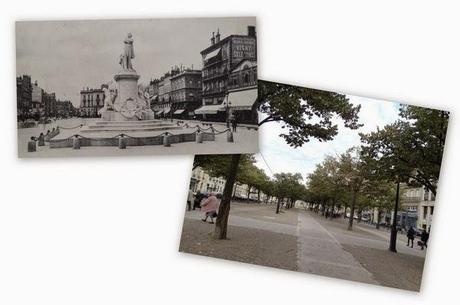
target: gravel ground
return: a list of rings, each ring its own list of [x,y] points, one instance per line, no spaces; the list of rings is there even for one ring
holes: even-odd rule
[[[358,260],[363,267],[368,270],[381,285],[390,287],[415,291],[419,292],[423,272],[424,258],[398,253],[393,253],[387,250],[380,250],[363,247],[347,245],[342,245],[345,251],[351,253],[356,260]]]
[[[237,202],[232,201],[232,206],[229,214],[244,217],[250,219],[254,219],[272,223],[284,224],[293,225],[297,225],[298,218],[297,214],[297,210],[293,209],[291,210],[287,210],[283,209],[279,214],[276,214],[276,205],[267,205],[263,203],[259,204],[255,203],[251,203]]]
[[[185,218],[179,251],[188,253],[220,258],[253,264],[297,271],[297,237],[290,235],[278,233],[257,229],[232,226],[228,226],[228,236],[229,240],[216,240],[211,238],[209,233],[213,231],[214,226],[210,224],[206,224],[198,220],[190,219]]]

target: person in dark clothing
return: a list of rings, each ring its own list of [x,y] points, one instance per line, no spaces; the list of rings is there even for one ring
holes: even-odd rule
[[[413,248],[414,241],[415,235],[415,231],[411,225],[409,229],[407,232],[407,236],[408,240],[407,243],[407,245],[408,247],[410,243],[411,244],[411,248]]]
[[[426,247],[427,249],[427,242],[429,238],[429,233],[424,229],[422,233],[421,234],[421,242],[422,242],[421,246],[421,250],[422,250]]]
[[[237,120],[235,116],[234,116],[231,121],[232,127],[232,131],[235,132],[236,132],[237,126]]]
[[[203,194],[199,191],[198,191],[195,196],[194,202],[193,205],[193,210],[195,210],[195,208],[201,208],[201,206],[200,206],[202,199],[206,196]]]

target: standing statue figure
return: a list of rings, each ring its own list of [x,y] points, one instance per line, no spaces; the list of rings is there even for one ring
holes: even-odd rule
[[[133,68],[132,63],[132,59],[135,57],[134,52],[133,42],[132,35],[133,34],[129,33],[124,41],[124,50],[123,54],[120,55],[120,59],[119,62],[123,69],[127,69],[132,70]]]

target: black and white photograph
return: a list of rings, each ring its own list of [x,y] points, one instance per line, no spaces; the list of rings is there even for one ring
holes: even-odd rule
[[[256,21],[255,17],[233,17],[229,18],[196,18],[117,20],[45,21],[16,21],[16,67],[18,155],[24,157],[120,156],[124,155],[250,153],[258,150],[257,113],[254,104],[257,98],[257,54]]]

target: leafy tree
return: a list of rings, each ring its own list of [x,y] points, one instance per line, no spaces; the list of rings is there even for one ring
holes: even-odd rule
[[[403,105],[400,110],[400,119],[394,123],[385,126],[384,128],[368,134],[360,134],[361,138],[363,155],[368,158],[375,159],[378,163],[377,169],[382,177],[394,181],[398,176],[398,181],[422,185],[436,195],[443,151],[446,137],[449,113],[444,111],[413,106]]]
[[[302,179],[302,175],[299,173],[291,174],[293,173],[278,173],[274,175],[275,193],[278,199],[277,203],[276,214],[278,214],[280,210],[281,204],[285,198],[290,198],[292,203],[292,199],[297,198],[301,198],[303,189],[299,188],[300,182]]]
[[[287,133],[280,134],[290,146],[299,147],[307,142],[313,137],[321,141],[325,141],[332,140],[334,136],[338,134],[338,127],[332,121],[334,115],[339,117],[343,120],[346,127],[356,129],[363,125],[358,124],[358,114],[361,106],[353,106],[345,95],[327,91],[300,87],[278,83],[265,81],[258,81],[258,96],[259,110],[267,116],[259,122],[259,126],[269,122],[281,122],[284,129],[287,128]]]
[[[315,138],[321,141],[330,141],[338,132],[338,126],[332,123],[332,118],[336,116],[342,119],[347,128],[356,129],[362,125],[358,124],[360,106],[353,106],[348,100],[345,95],[319,90],[298,87],[289,85],[263,81],[258,81],[259,90],[257,102],[259,106],[259,111],[268,116],[260,122],[259,126],[269,122],[281,122],[288,132],[280,135],[291,147],[299,147],[310,141],[311,138]],[[222,176],[227,177],[222,200],[217,219],[215,233],[216,238],[222,239],[226,238],[226,227],[230,210],[231,190],[237,178],[238,164],[240,157],[232,156],[231,166],[222,167],[234,172],[229,172]],[[225,196],[225,189],[230,189],[230,196]]]

